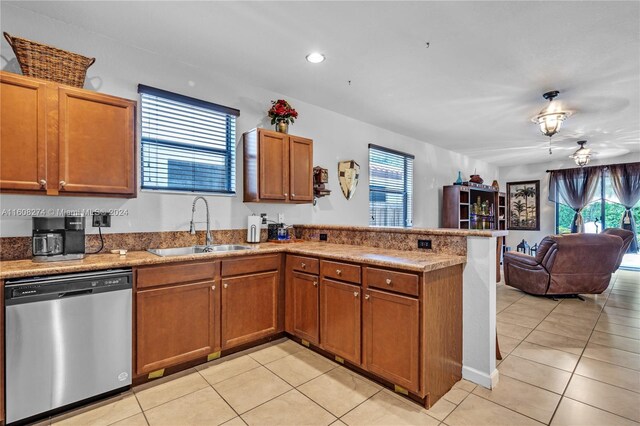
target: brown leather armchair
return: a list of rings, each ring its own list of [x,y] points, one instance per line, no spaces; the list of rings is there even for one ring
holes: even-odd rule
[[[612,273],[616,270],[616,266],[623,243],[622,239],[618,236],[603,234],[569,234],[548,236],[544,238],[538,247],[538,251],[535,257],[516,252],[506,252],[503,259],[505,284],[535,295],[556,295],[597,294],[601,293],[608,287]]]
[[[608,228],[604,230],[603,229],[602,234],[613,235],[620,237],[623,241],[623,245],[619,255],[618,260],[616,264],[616,269],[618,269],[622,261],[624,256],[629,248],[633,239],[633,233],[632,231],[619,228]]]

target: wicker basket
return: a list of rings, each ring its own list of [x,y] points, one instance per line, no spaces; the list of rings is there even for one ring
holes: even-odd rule
[[[18,37],[13,37],[4,31],[4,36],[13,50],[20,65],[23,74],[27,76],[44,79],[57,82],[63,84],[83,88],[87,69],[95,62],[95,58],[90,58],[26,39]]]

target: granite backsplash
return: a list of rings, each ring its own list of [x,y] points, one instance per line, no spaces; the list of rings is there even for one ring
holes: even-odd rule
[[[326,234],[328,243],[356,245],[407,251],[423,251],[427,253],[446,254],[466,256],[466,236],[458,235],[441,235],[429,233],[401,232],[359,229],[355,227],[351,229],[345,228],[335,229],[307,225],[295,228],[295,238],[310,241],[319,241],[320,234]],[[205,231],[198,231],[195,236],[185,231],[165,232],[117,233],[103,234],[104,246],[100,253],[106,253],[113,249],[125,249],[131,251],[138,251],[150,248],[157,248],[180,247],[205,243]],[[27,259],[31,257],[31,237],[5,237],[0,239],[0,260],[12,260]],[[246,243],[246,229],[212,230],[214,244],[231,244]],[[95,234],[86,235],[86,252],[95,252],[100,246],[100,237]],[[427,239],[432,241],[432,249],[418,249],[418,239]],[[264,228],[261,233],[261,241],[266,241],[268,232]]]
[[[439,235],[426,232],[420,233],[395,232],[390,230],[368,230],[357,227],[336,229],[329,227],[324,228],[320,225],[316,227],[312,225],[306,225],[295,228],[295,237],[303,240],[316,241],[320,240],[320,234],[325,234],[329,243],[356,245],[407,251],[423,251],[427,253],[445,254],[466,256],[466,236],[456,235]],[[431,240],[432,249],[418,249],[418,239],[423,240]]]
[[[106,253],[114,249],[125,249],[131,251],[138,251],[150,248],[164,248],[189,246],[205,243],[205,231],[198,231],[193,235],[186,231],[174,231],[172,232],[111,233],[112,234],[103,233],[104,247],[99,253]],[[26,259],[32,257],[31,242],[31,237],[5,237],[0,239],[0,260],[13,260]],[[227,230],[212,230],[214,244],[223,244],[244,243],[246,239],[246,229],[231,229]],[[96,234],[86,235],[85,244],[87,253],[95,252],[100,246],[100,237]],[[267,231],[263,230],[261,234],[261,240],[266,241]]]

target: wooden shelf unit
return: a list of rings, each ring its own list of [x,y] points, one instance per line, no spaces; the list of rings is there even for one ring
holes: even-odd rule
[[[475,187],[463,185],[449,185],[443,187],[443,196],[442,227],[446,228],[469,229],[491,229],[506,230],[506,194],[489,188]],[[488,201],[494,209],[494,215],[491,220],[483,221],[484,226],[478,227],[473,219],[472,205],[477,202],[479,196],[481,202]]]

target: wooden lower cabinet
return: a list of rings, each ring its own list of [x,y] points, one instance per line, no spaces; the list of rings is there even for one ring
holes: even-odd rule
[[[364,366],[368,371],[405,388],[414,393],[419,393],[420,387],[420,371],[419,300],[413,298],[385,292],[367,289],[364,296],[363,307]]]
[[[321,283],[321,293],[320,297],[321,303],[320,315],[321,319],[321,344],[322,348],[344,359],[356,364],[361,364],[361,290],[360,286],[343,283],[327,279],[323,279]]]
[[[140,291],[136,293],[136,329],[137,333],[136,360],[136,373],[140,375],[202,357],[219,350],[219,344],[216,340],[217,312],[214,295],[216,290],[214,281],[204,281],[190,284],[183,284]]]
[[[285,263],[280,255],[268,254],[244,257],[232,257],[217,261],[193,262],[137,267],[136,272],[136,375],[141,376],[160,369],[198,360],[218,351],[234,352],[283,331],[283,318],[286,331],[392,384],[403,388],[423,400],[428,409],[461,378],[462,360],[462,265],[422,273],[362,265],[342,263],[304,256],[288,255]],[[281,286],[281,271],[285,271],[284,290]]]
[[[222,339],[222,348],[225,349],[253,341],[277,332],[278,326],[278,301],[279,275],[278,271],[224,278],[222,282],[222,329],[221,333]]]
[[[292,272],[289,282],[291,301],[288,306],[291,311],[291,333],[312,343],[319,344],[319,307],[320,294],[318,280],[318,276],[296,272]]]

